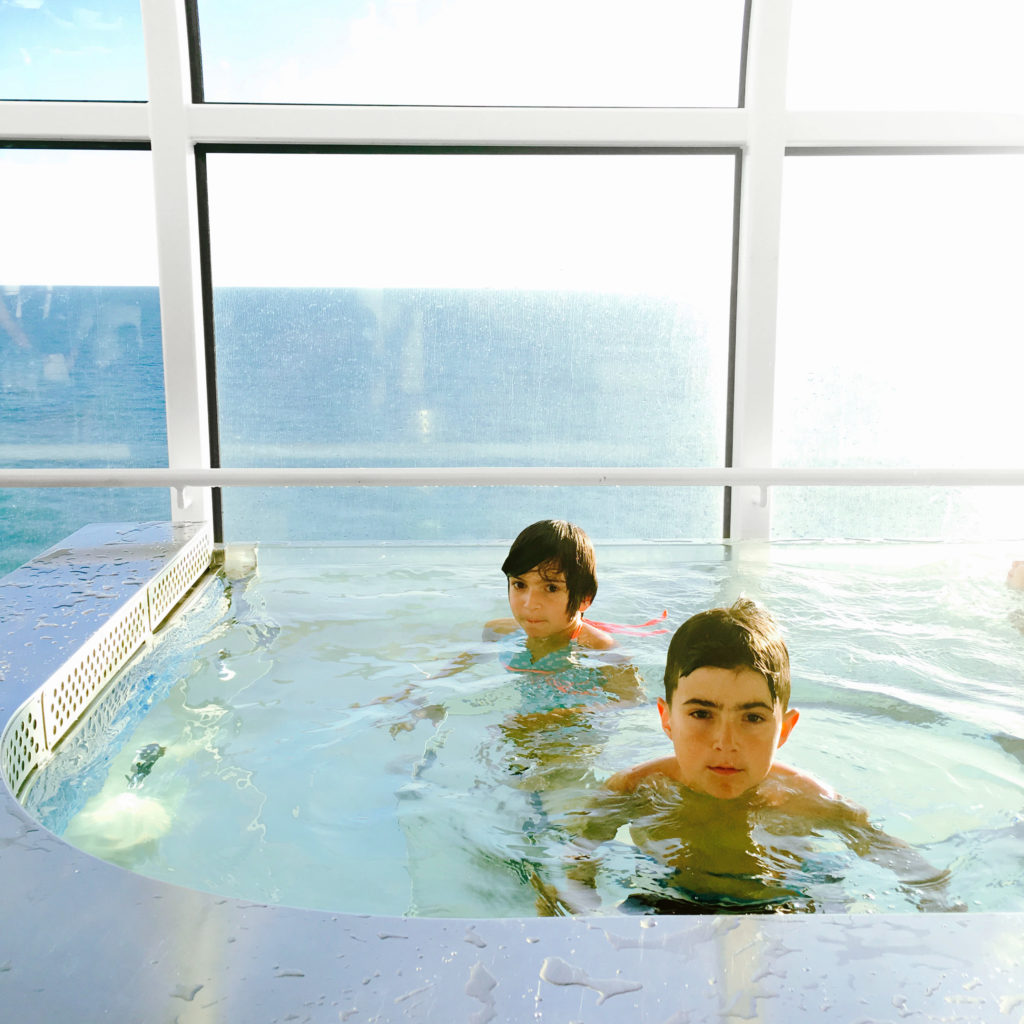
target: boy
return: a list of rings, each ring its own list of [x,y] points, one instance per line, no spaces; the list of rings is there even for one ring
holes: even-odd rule
[[[684,913],[732,910],[806,910],[808,901],[797,886],[815,873],[814,860],[822,861],[822,848],[811,841],[825,829],[840,838],[854,852],[895,871],[903,885],[914,886],[917,900],[933,900],[928,888],[940,889],[946,880],[909,847],[870,825],[866,812],[810,776],[775,761],[775,755],[796,726],[800,712],[789,708],[790,678],[788,650],[772,617],[752,601],[741,599],[728,608],[717,608],[691,617],[674,635],[667,655],[664,698],[657,700],[662,729],[672,742],[673,754],[616,774],[605,783],[606,796],[577,819],[573,861],[564,891],[556,891],[535,879],[542,914],[596,909],[594,849],[626,827],[628,842],[644,853],[635,862],[651,876],[622,906],[626,911]]]
[[[542,520],[527,527],[516,537],[501,568],[507,580],[509,602],[512,618],[495,619],[485,624],[485,638],[490,639],[522,629],[527,638],[526,644],[535,660],[574,641],[581,647],[605,651],[616,644],[609,634],[583,618],[583,614],[592,604],[597,592],[594,551],[588,536],[580,527],[562,520]]]
[[[523,710],[508,721],[508,729],[521,739],[544,725],[564,724],[585,705],[606,704],[610,699],[635,703],[645,698],[636,668],[617,651],[601,658],[601,664],[581,663],[572,647],[604,652],[617,645],[607,629],[643,636],[656,620],[636,627],[591,622],[582,617],[595,598],[598,588],[593,545],[583,529],[564,520],[541,520],[523,529],[513,542],[500,569],[506,577],[508,599],[512,617],[485,622],[482,640],[495,641],[521,630],[526,635],[522,645],[505,644],[497,657],[508,671],[517,675],[525,690]],[[428,717],[436,726],[447,714],[441,704],[416,705],[410,714],[389,726],[392,734],[413,729],[418,721]],[[460,655],[427,678],[433,680],[450,677],[494,656],[480,649]],[[381,700],[409,699],[416,688],[411,686],[397,696]]]

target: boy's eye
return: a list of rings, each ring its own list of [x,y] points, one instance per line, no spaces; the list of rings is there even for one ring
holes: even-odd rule
[[[708,719],[711,717],[711,713],[708,709],[700,708],[690,711],[690,717],[697,719]]]
[[[548,583],[546,589],[549,593],[553,593],[557,592],[561,589],[559,585],[554,583]]]
[[[767,720],[761,713],[751,712],[745,716],[745,721],[752,724],[759,724]]]

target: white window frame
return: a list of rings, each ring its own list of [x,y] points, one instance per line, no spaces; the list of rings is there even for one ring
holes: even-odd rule
[[[211,466],[195,149],[196,144],[524,146],[739,149],[741,162],[736,247],[733,386],[729,430],[730,465],[739,470],[773,467],[772,436],[783,164],[788,150],[1020,150],[1024,145],[1024,115],[917,112],[789,112],[786,108],[786,78],[791,0],[750,0],[743,107],[734,109],[399,107],[219,104],[193,103],[185,3],[168,0],[141,0],[149,92],[146,103],[0,102],[0,139],[94,142],[139,141],[151,145],[156,200],[158,264],[164,356],[169,470],[206,469]],[[770,535],[770,500],[765,486],[744,483],[730,487],[730,536],[734,539],[767,539]],[[209,519],[213,513],[209,487],[175,491],[174,520]]]

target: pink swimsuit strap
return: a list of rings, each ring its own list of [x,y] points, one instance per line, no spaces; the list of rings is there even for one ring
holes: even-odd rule
[[[667,619],[667,610],[664,610],[661,615],[638,625],[617,624],[586,619],[582,620],[591,626],[609,633],[616,633],[632,635],[655,635],[664,634],[670,631],[666,628],[651,629],[646,627],[656,626]],[[574,639],[578,631],[569,639]]]

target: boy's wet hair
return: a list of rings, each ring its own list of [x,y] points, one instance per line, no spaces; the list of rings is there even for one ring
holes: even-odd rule
[[[568,593],[568,613],[574,616],[585,599],[593,600],[597,591],[594,550],[587,534],[575,524],[560,520],[542,520],[527,527],[516,537],[501,568],[506,577],[520,576],[535,568],[539,569],[542,576],[547,572],[560,572],[564,575]]]
[[[749,599],[741,598],[728,608],[717,608],[694,615],[676,630],[669,647],[664,677],[666,700],[670,705],[679,679],[702,667],[711,667],[732,670],[753,669],[766,679],[774,703],[778,703],[784,713],[787,709],[791,687],[788,651],[777,624],[768,612]]]

